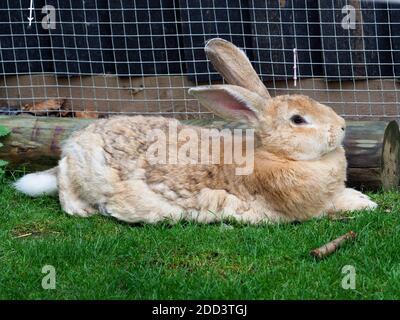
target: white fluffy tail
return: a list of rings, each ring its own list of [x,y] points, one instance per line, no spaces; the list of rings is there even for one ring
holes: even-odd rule
[[[27,195],[34,197],[45,195],[52,195],[58,192],[57,181],[57,167],[56,167],[49,170],[30,174],[26,175],[14,183],[14,187],[19,191]]]

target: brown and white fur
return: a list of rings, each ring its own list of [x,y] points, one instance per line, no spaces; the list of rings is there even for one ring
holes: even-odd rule
[[[287,95],[271,98],[259,79],[248,84],[244,79],[254,77],[255,72],[244,54],[230,43],[220,39],[215,39],[207,44],[208,54],[212,52],[222,61],[212,63],[233,63],[234,72],[220,66],[219,71],[233,84],[196,87],[189,91],[205,106],[218,115],[231,120],[244,122],[255,131],[254,168],[249,175],[235,175],[236,164],[151,164],[145,155],[151,145],[147,133],[156,128],[167,132],[171,124],[180,130],[187,129],[200,130],[200,128],[186,125],[176,120],[159,117],[117,117],[99,120],[72,135],[63,145],[61,159],[57,167],[47,171],[27,175],[14,184],[17,189],[31,196],[58,192],[63,210],[69,214],[86,217],[99,212],[130,223],[156,223],[165,219],[178,221],[182,219],[208,223],[230,218],[249,223],[301,221],[335,212],[376,208],[376,204],[360,192],[345,187],[346,173],[346,161],[342,141],[344,137],[345,121],[330,108],[302,95]],[[220,59],[224,54],[228,54],[228,58]],[[298,124],[300,118],[305,121]]]

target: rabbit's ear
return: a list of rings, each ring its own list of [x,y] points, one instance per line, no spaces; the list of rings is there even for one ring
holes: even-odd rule
[[[209,110],[225,119],[234,120],[244,120],[252,123],[259,121],[262,116],[264,107],[265,107],[266,103],[265,99],[254,93],[244,88],[232,85],[212,85],[210,86],[200,86],[189,89],[189,93],[195,96],[203,106],[207,107]]]
[[[267,89],[257,74],[248,58],[243,51],[231,43],[223,39],[217,38],[213,38],[206,43],[205,47],[205,51],[208,58],[217,71],[220,73],[229,84],[240,86],[258,94],[262,97],[267,98],[271,97]]]

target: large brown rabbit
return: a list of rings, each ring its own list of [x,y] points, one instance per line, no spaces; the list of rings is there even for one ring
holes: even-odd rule
[[[174,221],[182,219],[208,223],[229,218],[251,223],[305,220],[334,212],[374,208],[378,206],[362,193],[345,187],[346,173],[346,161],[342,143],[346,122],[330,108],[302,95],[287,95],[271,98],[244,53],[232,44],[222,39],[213,39],[206,44],[206,51],[213,64],[231,85],[217,85],[196,87],[189,90],[203,105],[218,115],[241,123],[254,130],[254,137],[246,136],[245,141],[233,139],[220,150],[219,160],[226,158],[227,150],[238,149],[254,145],[254,150],[245,150],[245,155],[252,159],[252,168],[245,174],[237,174],[244,164],[236,161],[215,163],[191,162],[200,158],[192,155],[186,163],[178,163],[169,156],[167,163],[153,163],[149,156],[150,151],[154,146],[154,133],[166,134],[165,146],[172,147],[174,130],[179,134],[185,132],[184,138],[194,133],[199,137],[211,129],[185,125],[176,120],[159,117],[118,117],[100,120],[73,134],[63,145],[61,159],[57,167],[47,171],[26,175],[14,184],[17,189],[31,196],[58,192],[63,210],[71,215],[88,216],[98,212],[132,223],[141,222],[154,223],[167,219]],[[186,142],[178,138],[177,149]],[[206,160],[211,148],[201,150],[207,153]],[[160,151],[152,154],[158,156]]]

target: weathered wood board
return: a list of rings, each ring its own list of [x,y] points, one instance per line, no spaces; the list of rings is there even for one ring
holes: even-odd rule
[[[51,99],[65,99],[65,105],[70,110],[95,112],[99,114],[158,114],[184,117],[188,114],[201,112],[199,105],[196,100],[187,93],[188,89],[195,85],[184,77],[178,76],[128,78],[105,75],[75,77],[71,78],[39,75],[26,75],[0,78],[0,106],[16,106]]]
[[[381,1],[338,0],[334,1],[328,0],[319,0],[320,19],[323,65],[325,77],[330,80],[335,81],[349,79],[356,79],[389,77],[393,77],[389,15],[388,11],[387,4]]]
[[[84,111],[102,114],[160,114],[184,119],[212,117],[211,113],[200,105],[187,91],[194,83],[183,76],[133,77],[118,77],[111,75],[88,76],[65,78],[46,75],[22,75],[4,77],[0,78],[0,107],[13,106],[18,106],[50,99],[65,99],[66,108],[76,111]],[[316,100],[329,105],[348,120],[395,119],[400,116],[400,84],[395,79],[360,81],[327,82],[323,79],[301,79],[295,88],[293,80],[285,81],[264,82],[272,96],[284,94],[305,94]]]

